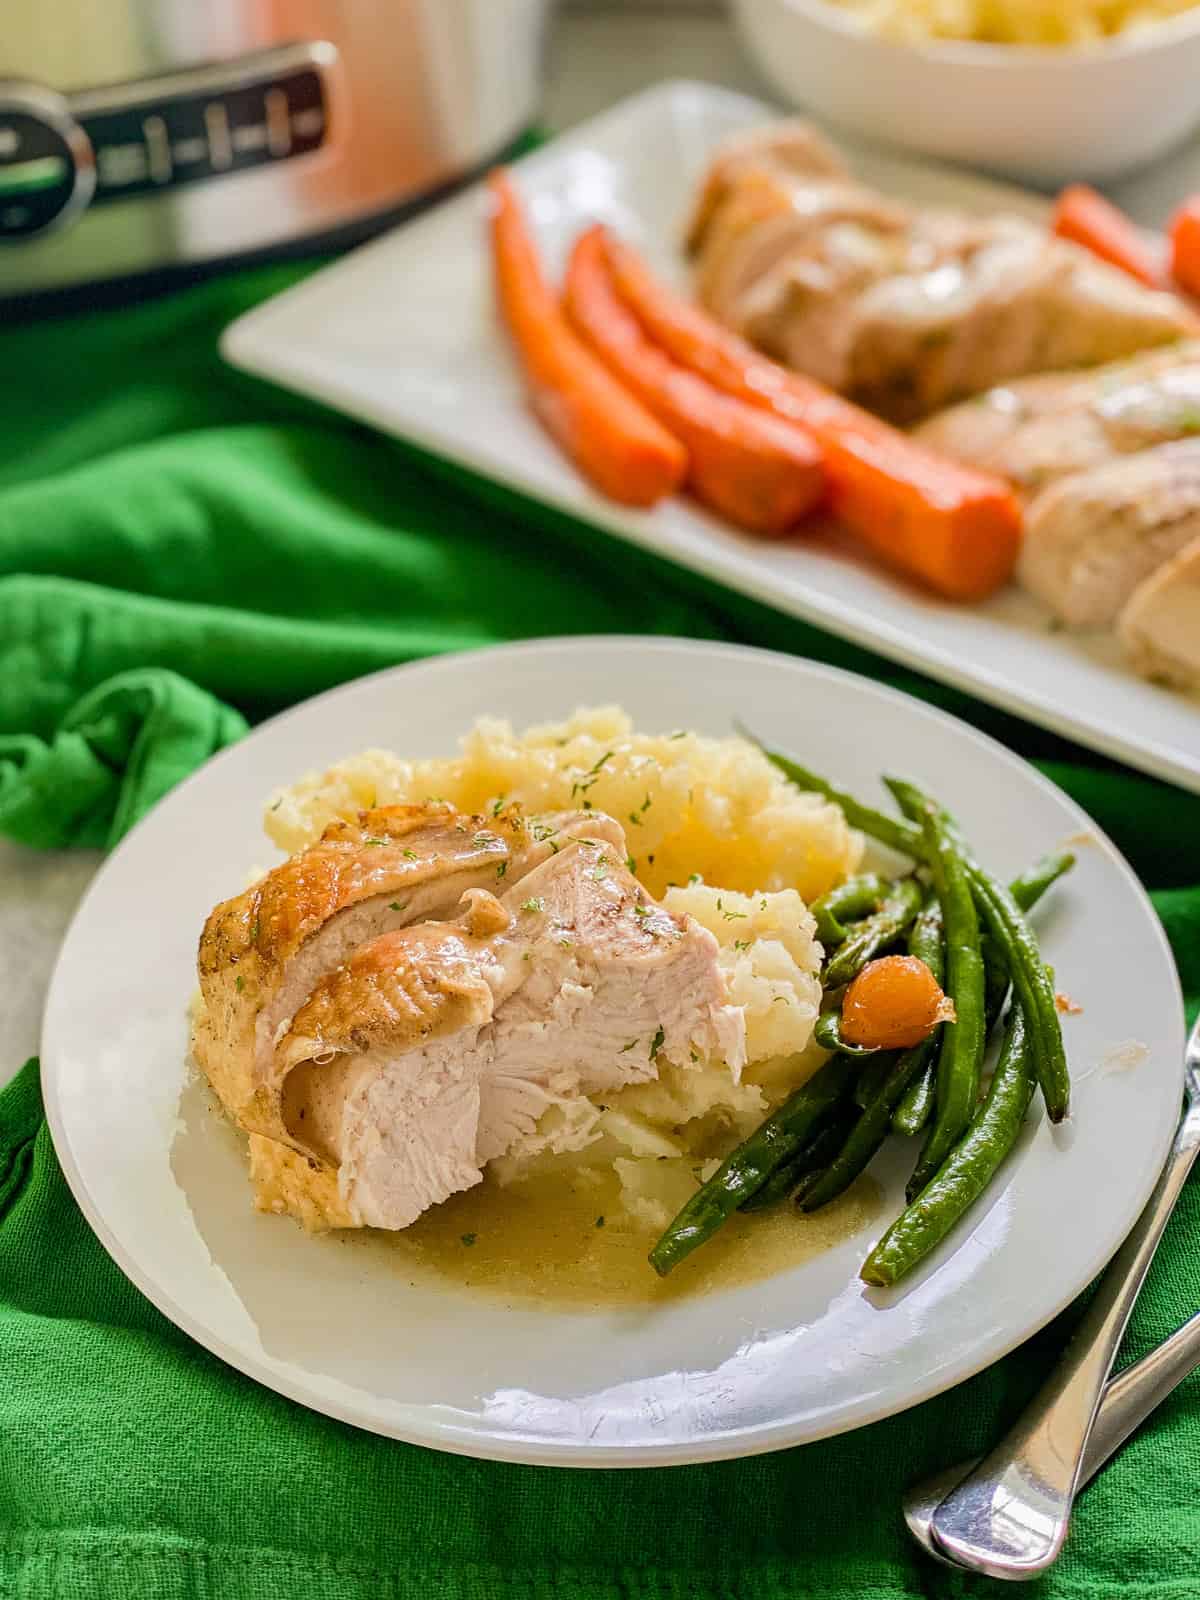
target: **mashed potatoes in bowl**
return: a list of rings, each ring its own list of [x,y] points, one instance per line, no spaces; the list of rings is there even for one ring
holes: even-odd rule
[[[741,738],[708,738],[686,730],[643,734],[618,707],[603,707],[519,733],[503,720],[484,719],[466,734],[457,756],[416,760],[378,748],[344,760],[271,795],[265,814],[266,833],[285,853],[301,852],[373,808],[431,803],[474,818],[527,819],[534,839],[542,816],[583,812],[620,824],[628,851],[624,867],[680,928],[697,927],[710,939],[725,998],[741,1017],[745,1042],[737,1060],[691,1050],[678,1060],[656,1052],[657,1040],[631,1039],[629,1060],[650,1063],[628,1080],[590,1092],[565,1084],[525,1136],[487,1162],[486,1183],[507,1186],[542,1184],[559,1172],[617,1193],[606,1224],[648,1231],[661,1229],[723,1156],[826,1059],[811,1039],[821,1002],[821,949],[807,903],[851,875],[861,860],[862,842],[837,807],[788,783],[756,747]],[[351,1223],[335,1172],[273,1138],[251,1133],[251,1175],[259,1208],[294,1215],[312,1229]]]

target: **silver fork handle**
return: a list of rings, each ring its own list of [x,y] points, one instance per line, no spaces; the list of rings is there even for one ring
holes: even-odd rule
[[[1200,1310],[1165,1341],[1109,1382],[1088,1441],[1079,1480],[1080,1489],[1092,1479],[1132,1433],[1200,1363]]]
[[[932,1534],[939,1547],[957,1564],[1006,1580],[1032,1577],[1056,1560],[1066,1536],[1083,1455],[1103,1389],[1145,1274],[1200,1146],[1200,1106],[1193,1106],[1180,1124],[1167,1164],[1141,1216],[1109,1265],[1065,1355],[1017,1423],[964,1482],[943,1501],[933,1519]]]

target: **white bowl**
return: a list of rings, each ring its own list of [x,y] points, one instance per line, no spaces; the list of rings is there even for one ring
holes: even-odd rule
[[[1092,46],[1064,49],[937,41],[915,46],[869,34],[858,17],[822,0],[732,0],[748,50],[782,97],[852,131],[935,157],[979,166],[1025,181],[1051,186],[1079,179],[1106,180],[1151,161],[1181,139],[1200,121],[1200,7],[1151,27]]]

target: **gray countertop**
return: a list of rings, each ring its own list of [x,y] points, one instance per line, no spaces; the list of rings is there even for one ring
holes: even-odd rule
[[[544,119],[549,127],[564,128],[589,117],[627,95],[667,78],[698,78],[769,99],[765,85],[742,51],[731,23],[715,9],[627,0],[623,3],[573,8],[557,18],[550,40]],[[30,852],[0,840],[0,950],[7,978],[0,1003],[0,1082],[5,1081],[37,1046],[45,989],[64,930],[101,857],[95,852]],[[1152,169],[1113,187],[1110,191],[1129,212],[1145,223],[1160,223],[1182,195],[1200,187],[1200,137]]]

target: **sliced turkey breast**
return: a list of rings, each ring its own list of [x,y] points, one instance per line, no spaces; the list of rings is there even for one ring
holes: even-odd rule
[[[1091,371],[1041,375],[1004,385],[933,417],[918,430],[918,437],[932,448],[978,468],[1007,478],[1030,495],[1063,477],[1151,446],[1200,434],[1200,342],[1188,341],[1123,362],[1109,364]]]
[[[571,841],[498,898],[483,890],[471,894],[461,919],[400,929],[369,942],[318,983],[275,1049],[273,1077],[291,1145],[319,1163],[326,1211],[331,1201],[325,1170],[337,1167],[337,1220],[391,1229],[405,1227],[426,1209],[480,1180],[484,1164],[529,1136],[548,1107],[656,1077],[659,1057],[681,1064],[717,1056],[738,1072],[744,1057],[744,1014],[729,1002],[714,938],[689,917],[676,917],[651,900],[623,865],[623,853],[602,836]]]
[[[852,182],[852,175],[838,151],[812,125],[790,118],[725,139],[708,166],[684,233],[688,250],[697,251],[745,172],[779,171],[812,180],[824,179],[833,182]]]
[[[277,1036],[320,977],[340,964],[357,946],[390,928],[452,915],[467,890],[516,880],[583,828],[623,849],[623,834],[617,824],[582,810],[529,821],[508,812],[492,818],[462,815],[449,805],[379,807],[330,825],[317,843],[285,861],[244,892],[214,908],[200,939],[198,966],[203,1003],[193,1042],[196,1059],[229,1113],[246,1130],[284,1138],[280,1106],[267,1085]]]
[[[1160,445],[1061,480],[1038,496],[1030,507],[1018,570],[1022,584],[1043,599],[1064,622],[1073,626],[1104,626],[1113,623],[1133,589],[1200,535],[1200,438]]]
[[[898,204],[858,185],[804,124],[782,124],[756,140],[743,136],[717,154],[700,193],[689,234],[699,297],[718,318],[774,357],[897,421],[915,420],[954,400],[1024,374],[1109,361],[1178,339],[1197,328],[1196,318],[1177,296],[1150,290],[1080,248],[1017,216],[981,217]]]
[[[1133,665],[1138,672],[1177,688],[1200,690],[1200,536],[1196,538],[1142,582],[1129,599],[1119,618],[1119,635]]]

